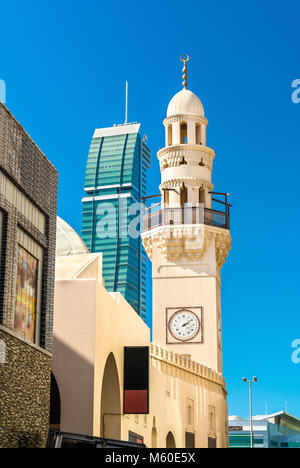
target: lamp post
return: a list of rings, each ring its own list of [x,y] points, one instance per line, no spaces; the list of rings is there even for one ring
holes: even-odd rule
[[[242,378],[243,382],[247,383],[248,381],[249,385],[249,395],[250,413],[250,438],[251,448],[253,448],[253,430],[252,413],[252,383],[256,383],[257,381],[257,377],[253,377],[253,380],[248,380],[244,377]]]

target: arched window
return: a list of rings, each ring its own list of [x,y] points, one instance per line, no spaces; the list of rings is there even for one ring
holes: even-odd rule
[[[188,200],[187,187],[183,184],[180,188],[180,205],[183,209]]]
[[[201,128],[201,124],[199,123],[197,123],[196,126],[196,144],[202,144]]]
[[[164,204],[167,209],[169,206],[169,190],[164,190]]]
[[[120,387],[117,366],[113,353],[110,353],[107,359],[103,376],[101,398],[101,434],[103,437],[115,439],[119,440],[121,436],[121,410]]]
[[[168,146],[172,145],[173,138],[172,137],[172,125],[171,123],[168,127]]]
[[[192,406],[190,404],[187,408],[187,421],[189,426],[192,426],[193,422]]]
[[[157,436],[156,421],[154,416],[153,421],[153,423],[151,437],[151,448],[156,448],[157,446]]]
[[[176,445],[174,436],[172,432],[170,430],[168,434],[167,433],[166,442],[166,448],[176,448]]]
[[[202,188],[200,188],[199,191],[199,203],[201,203],[205,204],[205,190]]]
[[[180,144],[186,144],[187,142],[187,126],[186,122],[181,122],[180,125]]]

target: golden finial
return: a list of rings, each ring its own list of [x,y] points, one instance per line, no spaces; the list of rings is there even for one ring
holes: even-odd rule
[[[181,60],[184,64],[182,71],[183,73],[182,79],[183,77],[183,83],[182,83],[184,88],[186,89],[187,87],[187,69],[186,62],[189,61],[189,56],[187,55],[182,55],[181,58]]]

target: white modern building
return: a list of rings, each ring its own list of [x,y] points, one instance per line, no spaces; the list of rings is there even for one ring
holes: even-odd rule
[[[267,415],[260,415],[254,416],[252,421],[253,431],[253,448],[300,448],[300,420],[284,411],[281,411],[276,413]],[[229,448],[250,448],[251,444],[250,425],[250,419],[244,419],[238,416],[229,416]]]

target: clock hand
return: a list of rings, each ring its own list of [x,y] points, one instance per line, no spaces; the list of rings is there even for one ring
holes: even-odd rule
[[[184,327],[190,323],[191,322],[191,318],[189,321],[182,325],[182,327]]]

